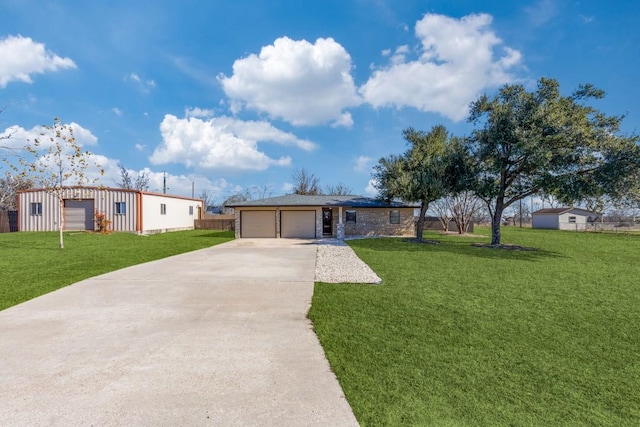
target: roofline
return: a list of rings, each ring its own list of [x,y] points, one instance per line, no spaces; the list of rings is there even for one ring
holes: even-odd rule
[[[204,202],[204,200],[200,198],[194,198],[183,196],[167,194],[163,193],[153,192],[131,189],[109,187],[93,186],[64,186],[63,189],[84,189],[104,191],[114,191],[131,193],[135,193],[143,195],[159,196],[164,197],[178,199],[198,201]],[[47,192],[50,190],[44,186],[40,188],[36,188],[23,190],[19,190],[15,193],[42,192]]]
[[[602,213],[600,212],[592,211],[587,209],[576,207],[572,207],[570,208],[545,208],[532,212],[532,214],[562,214],[575,210],[598,215],[602,215]],[[541,212],[543,211],[547,211],[548,210],[554,210],[554,212]]]

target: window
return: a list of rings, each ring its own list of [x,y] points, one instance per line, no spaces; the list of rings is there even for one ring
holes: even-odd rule
[[[400,214],[399,210],[391,210],[389,213],[389,223],[392,224],[400,224]]]
[[[33,216],[41,216],[42,214],[42,203],[40,202],[33,202],[35,203],[30,203],[30,214]]]
[[[115,214],[119,214],[123,215],[126,214],[126,203],[124,202],[115,202],[114,209]]]
[[[189,215],[192,216],[193,216],[193,212],[194,212],[193,206],[189,206]]]
[[[568,222],[571,223],[576,223],[576,216],[569,216],[568,218]]]
[[[166,204],[161,204],[160,207],[160,214],[162,215],[166,215]]]
[[[354,210],[347,210],[345,211],[346,217],[345,219],[346,223],[356,223],[356,211]]]

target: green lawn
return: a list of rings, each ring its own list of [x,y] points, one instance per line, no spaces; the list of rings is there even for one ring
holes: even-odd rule
[[[77,232],[65,233],[65,250],[58,249],[58,232],[25,232],[0,234],[0,310],[87,278],[125,267],[215,245],[233,239],[233,232],[202,230],[175,232],[143,236],[127,233],[100,234]]]
[[[640,236],[547,231],[505,227],[502,242],[538,248],[537,252],[521,252],[472,247],[470,241],[489,242],[488,237],[478,239],[425,234],[427,238],[442,240],[440,245],[419,245],[396,239],[351,240],[349,244],[383,279],[382,286],[317,284],[309,315],[332,366],[361,425],[510,426],[640,426]],[[475,232],[488,235],[487,228]]]

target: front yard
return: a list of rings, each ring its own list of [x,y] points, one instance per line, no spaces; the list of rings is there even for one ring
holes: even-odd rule
[[[0,310],[87,278],[126,267],[182,253],[212,246],[233,239],[233,232],[202,230],[194,230],[143,236],[127,233],[99,234],[79,232],[65,233],[65,250],[58,249],[58,234],[54,232],[25,232],[0,234]]]
[[[441,240],[441,245],[418,245],[398,239],[373,239],[348,242],[358,254],[383,280],[382,286],[317,284],[309,316],[332,366],[361,425],[518,426],[567,425],[630,426],[640,425],[640,236],[614,235],[504,228],[503,242],[538,248],[535,252],[497,250],[470,246],[475,241],[487,242],[489,238],[467,238],[426,233],[426,238]],[[479,229],[475,232],[488,235],[488,230]]]

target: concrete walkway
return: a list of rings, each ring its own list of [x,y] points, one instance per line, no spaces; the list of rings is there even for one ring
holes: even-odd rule
[[[353,426],[357,423],[306,316],[313,292],[316,245],[309,241],[282,239],[241,239],[206,249],[128,268],[86,280],[0,312],[0,424],[15,426],[59,425],[70,426],[214,426]]]

